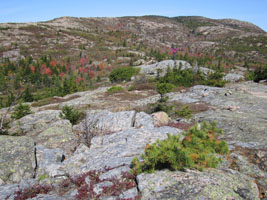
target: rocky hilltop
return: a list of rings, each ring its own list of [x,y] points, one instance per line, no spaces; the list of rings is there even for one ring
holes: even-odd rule
[[[168,48],[173,45],[182,48],[186,51],[193,53],[201,53],[205,52],[211,56],[223,56],[230,59],[231,58],[238,62],[242,60],[262,62],[266,62],[266,32],[252,23],[231,19],[216,20],[202,17],[176,17],[172,18],[157,16],[150,16],[136,17],[132,17],[106,18],[85,18],[63,17],[44,22],[28,23],[8,23],[0,24],[0,57],[6,57],[14,59],[31,55],[35,58],[45,55],[52,55],[58,58],[65,57],[78,58],[80,54],[89,56],[92,60],[101,60],[105,57],[114,62],[118,60],[118,55],[114,56],[112,52],[116,50],[121,52],[120,56],[132,53],[136,53],[147,54],[150,48],[157,49],[163,52],[168,51]]]
[[[30,199],[34,200],[111,199],[131,200],[138,199],[182,199],[186,200],[207,199],[224,200],[235,199],[267,199],[267,87],[266,83],[267,69],[267,33],[252,23],[231,19],[216,20],[203,17],[174,17],[148,16],[136,17],[132,16],[113,18],[85,18],[63,17],[44,22],[26,23],[0,23],[0,200],[19,200]]]
[[[148,114],[144,112],[146,107],[158,101],[161,97],[153,90],[141,90],[135,89],[111,94],[107,94],[108,87],[100,87],[93,90],[75,93],[62,97],[55,97],[54,101],[42,106],[35,106],[36,102],[30,103],[32,113],[12,122],[7,135],[0,135],[0,199],[95,199],[195,199],[265,199],[267,192],[267,121],[266,117],[267,105],[267,85],[263,83],[256,83],[249,81],[243,81],[232,74],[227,74],[225,78],[232,81],[222,88],[199,85],[166,94],[168,98],[168,102],[174,105],[187,105],[194,111],[191,119],[180,117],[172,117],[163,112]],[[159,170],[150,174],[144,173],[134,176],[131,172],[133,157],[139,157],[144,152],[148,145],[160,140],[166,139],[168,134],[177,135],[184,139],[183,131],[189,126],[205,121],[217,121],[218,127],[225,131],[218,139],[227,141],[230,151],[226,156],[221,156],[222,161],[216,169],[208,168],[202,172],[195,169],[185,169],[181,171]],[[69,120],[60,117],[61,109],[67,105],[86,111],[84,119],[76,125],[72,125]],[[168,60],[148,66],[144,65],[140,67],[144,76],[151,76],[151,69],[172,67],[172,60]],[[134,81],[119,85],[126,89]],[[62,18],[47,23],[56,23],[62,20],[69,20],[69,18]],[[192,67],[188,63],[181,61],[184,67]],[[3,108],[0,113],[5,113],[8,108]],[[235,23],[230,20],[223,23]],[[145,73],[150,69],[149,75]]]

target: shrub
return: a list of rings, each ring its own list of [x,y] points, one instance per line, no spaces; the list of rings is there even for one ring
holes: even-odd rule
[[[219,87],[223,87],[227,82],[228,81],[222,80],[222,79],[224,75],[222,73],[218,72],[214,72],[214,73],[209,74],[207,78],[207,79],[202,81],[201,84],[210,86]]]
[[[134,86],[132,85],[131,84],[128,88],[128,91],[133,91],[134,90]]]
[[[256,69],[254,72],[254,80],[255,82],[259,82],[261,80],[267,80],[267,66],[263,67],[261,67]]]
[[[115,82],[130,81],[132,76],[133,76],[139,73],[140,69],[138,69],[130,67],[126,67],[122,68],[119,68],[112,70],[109,76],[109,78],[111,82]]]
[[[18,105],[15,107],[13,112],[11,116],[14,119],[19,119],[27,115],[32,113],[30,109],[30,106],[26,104],[22,104],[20,101],[19,105]]]
[[[114,86],[110,87],[107,91],[108,94],[112,94],[124,91],[124,89],[120,86]]]
[[[145,153],[141,155],[143,160],[141,163],[137,157],[132,160],[133,169],[134,173],[138,174],[144,172],[151,172],[165,168],[168,168],[172,170],[181,170],[185,168],[196,169],[202,170],[209,167],[215,168],[219,164],[221,160],[217,157],[215,153],[222,154],[228,153],[228,145],[224,141],[220,141],[215,139],[215,134],[221,133],[223,131],[216,127],[216,123],[209,124],[205,123],[198,124],[193,127],[187,132],[185,134],[186,137],[181,141],[179,135],[172,135],[168,134],[168,138],[164,140],[157,140],[157,142],[150,145],[148,143],[145,149]]]
[[[180,117],[184,118],[189,119],[192,117],[192,111],[189,107],[188,104],[187,106],[183,106],[181,110],[179,111],[174,112]]]
[[[77,110],[70,106],[64,106],[61,113],[60,112],[60,117],[63,119],[68,119],[72,124],[73,125],[77,124],[84,116],[84,113]]]
[[[30,102],[34,101],[34,98],[31,92],[29,87],[28,86],[24,92],[23,96],[22,97],[25,102]]]
[[[163,98],[164,94],[165,94],[169,92],[171,92],[171,91],[174,87],[174,85],[169,83],[158,83],[156,87],[157,92],[160,94],[161,98]]]
[[[170,83],[176,86],[180,86],[189,87],[198,84],[208,85],[210,86],[223,87],[227,81],[222,80],[223,76],[223,74],[219,72],[210,73],[206,78],[199,70],[197,73],[194,73],[192,69],[186,69],[182,70],[176,67],[171,70],[170,68],[167,72],[163,77],[158,77],[159,82],[162,83]]]

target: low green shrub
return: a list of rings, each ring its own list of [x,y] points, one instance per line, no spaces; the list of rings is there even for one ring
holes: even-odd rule
[[[120,92],[123,92],[125,90],[120,86],[114,86],[110,87],[107,91],[106,90],[107,94],[112,94]]]
[[[115,82],[130,81],[132,77],[133,76],[139,73],[140,69],[136,68],[128,67],[122,67],[124,68],[119,68],[112,70],[109,76],[109,78],[111,82]]]
[[[167,83],[158,83],[156,87],[157,92],[160,94],[161,98],[162,99],[165,94],[171,92],[171,91],[175,86],[173,84]]]
[[[141,155],[143,161],[139,161],[139,159],[135,158],[132,160],[133,172],[137,174],[144,172],[150,173],[161,169],[168,168],[172,170],[181,170],[185,168],[202,170],[205,168],[216,168],[221,161],[222,160],[215,155],[217,154],[227,154],[229,150],[228,151],[228,146],[224,141],[220,141],[214,138],[216,134],[222,133],[222,131],[216,127],[216,123],[209,124],[205,122],[192,127],[185,133],[185,137],[182,141],[178,135],[172,135],[168,134],[168,138],[164,140],[158,140],[153,144],[147,144],[145,149],[145,153]]]
[[[218,72],[213,72],[215,73],[210,73],[207,78],[208,79],[202,80],[201,84],[215,87],[222,87],[228,82],[222,79],[224,75],[222,73]]]
[[[11,118],[15,119],[19,119],[27,115],[32,113],[30,109],[30,106],[26,104],[22,104],[21,101],[14,109],[13,113],[11,114]]]
[[[63,119],[68,119],[72,124],[73,125],[78,124],[78,122],[82,119],[83,119],[85,114],[84,113],[79,111],[76,109],[75,109],[71,106],[65,106],[62,108],[62,112],[60,113],[60,117]]]
[[[219,87],[223,87],[227,81],[225,81],[222,79],[224,75],[221,72],[217,71],[213,73],[211,73],[206,77],[199,71],[195,73],[192,69],[187,69],[181,70],[180,68],[174,67],[172,70],[168,69],[167,73],[162,77],[158,77],[158,81],[161,83],[170,83],[176,86],[181,86],[188,87],[199,84],[212,86]]]
[[[267,65],[264,66],[259,68],[257,68],[254,72],[254,81],[257,82],[261,81],[262,80],[267,80]]]
[[[178,116],[183,118],[190,119],[192,116],[192,111],[188,105],[184,106],[183,105],[182,109],[175,112]]]
[[[22,97],[25,103],[26,102],[30,102],[34,101],[34,97],[31,92],[29,87],[27,87],[26,90],[25,90],[23,95],[22,96]]]
[[[128,88],[128,91],[133,91],[134,90],[134,86],[132,85],[131,84]]]

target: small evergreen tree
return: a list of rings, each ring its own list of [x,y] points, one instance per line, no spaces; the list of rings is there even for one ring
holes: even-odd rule
[[[70,106],[64,106],[61,113],[60,112],[60,117],[63,119],[67,119],[74,125],[78,123],[84,116],[84,113],[83,112],[79,112],[79,111]]]
[[[30,102],[34,101],[34,98],[31,92],[29,87],[28,86],[24,92],[23,97],[22,97],[25,102]]]
[[[169,83],[158,83],[156,89],[159,94],[160,94],[162,100],[165,94],[171,92],[171,91],[174,87],[174,85]]]
[[[30,109],[30,106],[26,104],[22,104],[21,101],[18,106],[16,106],[11,116],[14,119],[19,119],[27,115],[32,113]]]

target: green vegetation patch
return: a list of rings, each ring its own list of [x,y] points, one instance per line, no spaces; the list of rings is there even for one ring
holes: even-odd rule
[[[184,106],[181,108],[182,109],[175,112],[178,116],[183,118],[190,119],[193,115],[192,116],[192,111],[188,105]]]
[[[182,170],[185,168],[202,170],[205,168],[216,168],[221,161],[216,154],[227,154],[229,150],[226,142],[217,140],[215,137],[218,134],[222,133],[222,130],[217,128],[216,123],[209,124],[205,122],[194,126],[188,131],[184,133],[186,137],[181,141],[180,136],[176,135],[172,135],[168,134],[168,138],[164,140],[157,140],[157,142],[153,144],[147,144],[145,149],[145,153],[141,155],[143,161],[139,161],[138,157],[132,160],[133,172],[137,174],[144,172],[152,173],[156,170],[167,168],[173,170]]]
[[[84,113],[79,111],[73,107],[71,106],[65,106],[62,108],[62,112],[60,113],[60,117],[63,119],[68,119],[72,124],[73,125],[78,124],[79,121],[83,119],[85,115]]]
[[[122,92],[125,90],[120,86],[113,86],[111,87],[107,90],[107,94],[112,94]]]
[[[26,104],[22,104],[21,101],[14,109],[14,110],[11,116],[14,119],[19,119],[29,114],[33,114],[32,113],[30,109],[30,106]]]
[[[132,77],[133,76],[138,74],[140,70],[141,69],[129,67],[122,67],[124,68],[119,68],[112,70],[109,76],[109,78],[111,82],[115,82],[130,81]]]

